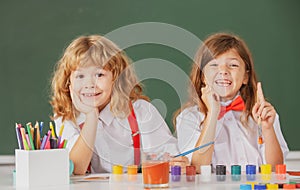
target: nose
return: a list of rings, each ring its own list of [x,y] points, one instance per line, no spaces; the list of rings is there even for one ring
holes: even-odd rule
[[[219,74],[222,75],[228,75],[228,69],[226,64],[219,64],[219,68],[218,66],[219,70]]]
[[[95,88],[95,83],[94,79],[90,78],[86,80],[85,84],[85,88],[87,89],[91,89]]]

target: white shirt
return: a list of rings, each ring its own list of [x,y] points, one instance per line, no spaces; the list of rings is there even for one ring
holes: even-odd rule
[[[114,116],[110,109],[109,103],[99,114],[99,119],[93,156],[92,155],[91,166],[92,172],[100,173],[103,172],[112,172],[112,165],[123,165],[126,169],[126,166],[134,164],[134,158],[133,143],[131,133],[131,129],[127,118],[121,119]],[[150,103],[144,100],[138,100],[133,103],[134,110],[137,120],[138,126],[140,131],[141,147],[141,151],[148,152],[157,152],[161,151],[170,153],[172,155],[178,154],[177,140],[171,133],[167,125],[155,107]],[[85,121],[85,115],[81,113],[77,119],[77,125],[70,121],[64,121],[64,130],[62,135],[62,139],[68,139],[67,148],[70,151],[78,138],[80,134],[80,130],[78,126]],[[61,117],[54,121],[56,125],[56,131],[59,131],[62,124]]]
[[[217,165],[221,164],[226,166],[227,171],[230,171],[231,165],[241,165],[243,171],[245,171],[246,165],[251,164],[258,166],[266,163],[264,151],[266,146],[258,144],[258,127],[251,117],[248,122],[249,126],[248,128],[244,127],[241,122],[240,119],[242,112],[238,111],[233,111],[229,110],[217,123],[215,137],[214,151],[212,161],[213,169]],[[185,109],[176,117],[176,126],[178,141],[178,145],[180,152],[186,151],[195,148],[196,143],[201,133],[200,123],[204,120],[204,114],[199,111],[198,106],[193,106]],[[276,114],[274,125],[275,132],[285,158],[289,150],[282,134],[280,127],[279,118],[278,114]],[[192,154],[187,155],[187,156],[191,162]],[[226,103],[228,106],[231,102]]]

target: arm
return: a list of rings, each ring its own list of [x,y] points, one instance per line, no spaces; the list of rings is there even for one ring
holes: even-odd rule
[[[72,148],[70,152],[70,159],[73,161],[74,165],[74,174],[85,174],[86,171],[91,159],[95,142],[96,136],[96,132],[98,120],[98,110],[97,108],[88,106],[83,104],[80,100],[77,94],[72,91],[71,87],[70,86],[71,97],[75,108],[81,112],[85,113],[86,117],[85,121],[79,136],[77,140]]]
[[[207,87],[202,88],[202,99],[207,106],[208,110],[207,115],[201,126],[201,133],[196,131],[200,131],[199,127],[203,117],[197,117],[189,118],[189,115],[183,116],[187,118],[181,118],[181,116],[177,117],[177,127],[179,143],[181,147],[183,143],[187,143],[185,141],[193,142],[196,143],[191,145],[194,147],[188,147],[189,149],[200,146],[209,142],[214,141],[218,114],[220,109],[220,103],[219,98],[213,90],[209,86],[205,86]],[[214,149],[214,145],[210,145],[210,146],[194,152],[191,156],[191,164],[196,166],[196,170],[199,174],[200,165],[206,165],[211,164],[212,156]],[[192,125],[192,131],[190,129]],[[189,121],[194,121],[192,123]]]
[[[264,139],[265,147],[265,154],[266,162],[271,165],[274,166],[278,164],[283,164],[283,154],[278,140],[274,129],[274,121],[276,116],[276,112],[274,108],[269,102],[265,101],[261,85],[259,82],[257,85],[257,96],[258,100],[257,101],[253,107],[252,112],[252,114],[256,122],[260,123],[262,128],[262,134]]]

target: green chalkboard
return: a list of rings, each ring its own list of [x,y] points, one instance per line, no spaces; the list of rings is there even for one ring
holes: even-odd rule
[[[106,35],[123,48],[136,65],[145,87],[145,92],[152,100],[166,120],[172,130],[172,115],[186,97],[185,78],[189,72],[191,65],[191,56],[199,44],[197,40],[202,40],[211,33],[223,31],[232,32],[241,36],[247,43],[253,54],[256,69],[259,79],[263,84],[263,88],[266,96],[279,113],[283,132],[291,150],[300,150],[300,144],[297,139],[300,132],[298,121],[298,112],[300,92],[299,83],[299,76],[300,66],[299,62],[300,26],[299,22],[300,14],[300,1],[296,0],[284,1],[264,0],[244,1],[237,0],[221,1],[217,0],[191,1],[157,0],[148,1],[134,0],[112,1],[35,1],[31,0],[23,1],[5,0],[0,2],[0,75],[1,79],[0,110],[0,155],[7,155],[14,154],[14,150],[17,146],[14,127],[16,122],[24,124],[28,122],[42,121],[46,123],[50,121],[49,117],[52,113],[49,101],[50,78],[54,65],[62,54],[64,48],[69,44],[71,40],[81,35],[92,34]],[[126,29],[131,29],[123,36],[116,33]]]

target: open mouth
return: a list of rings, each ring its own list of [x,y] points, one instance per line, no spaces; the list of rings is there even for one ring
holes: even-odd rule
[[[227,87],[231,85],[233,83],[229,80],[225,79],[218,79],[220,80],[216,80],[215,83],[217,85],[223,87]]]
[[[85,97],[94,97],[99,95],[102,93],[82,93],[82,96]]]

